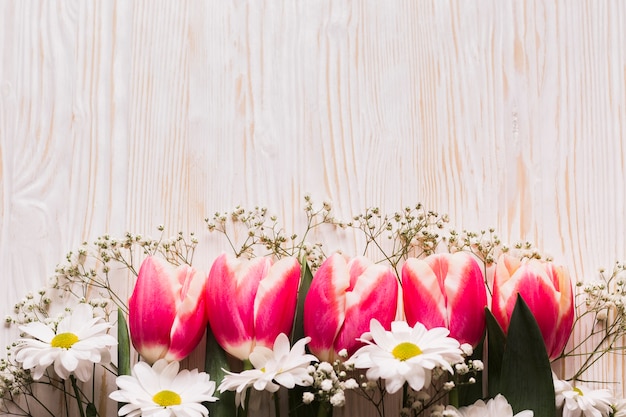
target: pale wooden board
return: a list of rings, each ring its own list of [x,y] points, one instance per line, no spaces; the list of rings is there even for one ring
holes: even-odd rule
[[[626,101],[626,7],[622,1],[479,1],[475,2],[407,1],[382,5],[372,1],[179,1],[58,1],[0,1],[0,144],[2,176],[0,270],[5,287],[1,300],[7,314],[17,299],[41,286],[67,251],[106,232],[117,235],[127,231],[156,234],[155,225],[164,224],[168,230],[204,232],[203,219],[217,210],[265,205],[292,230],[303,225],[302,197],[309,192],[317,202],[329,198],[340,216],[347,217],[375,204],[389,211],[419,202],[448,215],[458,228],[479,229],[494,226],[505,241],[531,240],[568,267],[576,279],[592,279],[597,268],[625,258],[625,161],[624,128]],[[623,360],[620,355],[595,367],[590,379],[624,380]],[[207,250],[198,262],[206,268],[225,245],[202,234]],[[350,254],[360,250],[351,235],[341,235],[334,245]],[[10,331],[3,331],[1,340],[8,343]]]

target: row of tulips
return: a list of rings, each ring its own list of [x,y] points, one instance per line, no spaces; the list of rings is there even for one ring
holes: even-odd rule
[[[311,340],[308,346],[311,352],[322,361],[334,361],[344,348],[351,355],[363,344],[356,338],[369,331],[371,319],[376,319],[388,330],[394,320],[406,320],[411,327],[419,321],[428,328],[447,327],[451,337],[476,347],[485,332],[485,307],[490,307],[492,313],[506,333],[518,293],[525,300],[539,325],[550,359],[557,358],[563,350],[571,331],[574,318],[573,292],[569,276],[563,268],[537,260],[520,260],[508,255],[502,255],[496,264],[491,295],[487,289],[482,268],[471,253],[459,252],[454,254],[435,254],[422,259],[408,259],[403,266],[400,283],[390,267],[374,263],[364,257],[348,259],[339,254],[331,255],[315,273],[304,303],[304,332]],[[146,362],[153,363],[159,359],[180,360],[189,354],[201,340],[208,322],[216,340],[226,352],[245,361],[256,346],[272,347],[279,333],[291,334],[300,284],[300,264],[296,258],[284,258],[276,262],[264,257],[249,260],[223,254],[214,261],[208,276],[187,265],[175,267],[158,257],[149,257],[142,263],[134,291],[129,301],[129,326],[133,345]]]

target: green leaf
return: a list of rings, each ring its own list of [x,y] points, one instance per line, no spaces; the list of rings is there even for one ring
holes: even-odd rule
[[[489,309],[485,307],[486,313],[486,320],[488,344],[487,377],[488,385],[488,394],[491,399],[501,392],[501,372],[506,340],[506,337],[501,327]]]
[[[299,289],[295,316],[291,336],[291,345],[304,337],[304,302],[312,281],[313,275],[307,262],[303,259],[301,262],[301,277]],[[302,404],[302,395],[308,389],[297,386],[288,391],[289,417],[315,417],[317,414],[318,403],[307,405]]]
[[[207,328],[206,345],[205,366],[205,370],[210,376],[211,380],[216,381],[218,387],[225,375],[224,369],[229,370],[229,366],[226,353],[217,342],[209,325]],[[227,391],[220,393],[216,390],[214,396],[219,397],[218,401],[204,404],[209,411],[209,416],[220,417],[236,417],[237,413],[237,409],[235,405],[235,393],[232,391]]]
[[[86,411],[86,417],[96,417],[97,415],[97,410],[95,404],[94,404],[90,402],[90,403],[87,404]]]
[[[301,275],[300,286],[299,286],[296,310],[290,341],[292,345],[297,341],[304,337],[304,302],[312,281],[313,275],[306,261],[302,259]]]
[[[501,392],[512,406],[514,414],[526,409],[534,411],[534,417],[554,417],[556,413],[555,406],[555,395],[550,362],[540,330],[532,313],[522,298],[518,295],[509,326],[506,344],[502,360],[501,379]]]
[[[123,375],[131,375],[130,364],[130,345],[128,328],[124,313],[118,307],[117,321],[118,327],[117,331],[118,341],[118,376]]]

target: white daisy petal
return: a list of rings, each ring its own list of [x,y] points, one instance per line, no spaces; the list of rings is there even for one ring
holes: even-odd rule
[[[378,321],[374,319],[370,321],[370,333],[374,342],[367,342],[362,336],[361,340],[369,344],[359,349],[347,362],[360,369],[367,369],[366,375],[369,380],[385,379],[386,390],[391,393],[397,392],[406,382],[417,392],[430,383],[432,370],[438,366],[452,373],[451,363],[456,363],[463,360],[459,342],[447,336],[450,332],[444,328],[436,328],[428,330],[418,321],[412,329],[405,321],[396,321],[391,323],[391,331],[386,331]]]
[[[563,409],[563,417],[607,417],[612,410],[611,405],[617,401],[610,391],[606,389],[593,390],[582,384],[572,386],[568,381],[559,380],[553,372],[556,400],[556,406]]]
[[[53,329],[43,323],[39,322],[33,322],[26,325],[19,326],[20,330],[41,341],[45,343],[49,343],[55,335],[55,333]]]
[[[245,404],[245,399],[248,388],[252,387],[257,391],[263,391],[276,392],[281,385],[291,389],[296,385],[307,386],[312,384],[313,380],[307,369],[312,361],[318,361],[314,355],[305,353],[305,345],[311,341],[309,337],[297,341],[291,349],[287,335],[281,333],[276,339],[273,345],[273,350],[258,345],[250,355],[249,359],[255,369],[244,371],[240,373],[233,373],[226,371],[226,375],[218,388],[222,392],[229,390],[236,391],[236,405]]]
[[[486,403],[482,400],[476,401],[473,405],[462,407],[458,409],[452,406],[447,406],[446,410],[454,413],[460,417],[533,417],[534,413],[530,410],[525,410],[518,413],[514,416],[511,405],[508,402],[505,397],[499,394],[497,396]]]
[[[150,366],[144,362],[139,362],[133,367],[132,376],[119,376],[116,381],[119,389],[108,396],[114,400],[128,403],[119,410],[119,415],[136,416],[166,417],[170,416],[183,417],[204,417],[208,416],[208,410],[199,403],[204,401],[213,402],[218,398],[213,396],[215,389],[215,382],[210,380],[209,375],[203,372],[184,370],[179,373],[179,362],[168,363],[165,359],[160,359]],[[150,383],[141,378],[151,379],[159,383]]]
[[[78,304],[70,314],[61,320],[55,329],[41,322],[34,322],[19,327],[23,331],[34,338],[19,339],[16,349],[16,360],[22,363],[23,368],[33,370],[33,378],[37,380],[41,378],[48,367],[52,365],[57,375],[63,379],[67,379],[71,374],[75,374],[81,381],[86,381],[91,377],[93,364],[106,364],[110,362],[110,355],[109,348],[117,344],[116,339],[106,333],[112,326],[101,318],[86,319],[94,316],[92,307],[88,304]]]

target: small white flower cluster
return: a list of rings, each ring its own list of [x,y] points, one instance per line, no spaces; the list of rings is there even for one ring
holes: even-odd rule
[[[433,405],[433,398],[428,392],[424,391],[415,391],[411,389],[407,393],[407,405],[399,411],[402,417],[410,417],[414,415],[418,414],[423,410],[430,408],[431,412],[438,410],[437,405]]]
[[[307,392],[303,394],[303,403],[308,404],[316,400],[323,403],[327,403],[334,407],[341,407],[345,405],[345,390],[354,389],[359,387],[358,382],[353,378],[348,378],[347,370],[340,360],[336,360],[333,365],[327,362],[315,363],[308,367],[309,374],[313,377],[312,392]]]
[[[331,214],[332,204],[325,200],[320,208],[314,207],[310,196],[305,196],[305,205],[304,209],[307,217],[307,228],[301,235],[286,232],[280,224],[276,215],[271,215],[266,207],[255,206],[252,210],[237,206],[231,211],[217,212],[210,218],[204,218],[208,231],[223,233],[232,243],[235,255],[249,258],[271,254],[279,258],[286,256],[304,257],[307,261],[309,266],[313,270],[320,266],[326,256],[319,242],[312,243],[304,240],[310,231],[323,224],[335,224]],[[235,236],[242,236],[236,239]]]
[[[484,365],[482,361],[478,359],[470,359],[470,357],[473,353],[473,349],[471,345],[465,343],[460,346],[463,353],[464,361],[454,364],[454,370],[456,383],[451,381],[445,383],[443,388],[448,391],[452,390],[457,385],[473,384],[477,382],[476,377],[478,373],[483,371]]]
[[[20,324],[24,324],[32,322],[41,321],[48,317],[48,310],[52,301],[48,293],[48,288],[43,287],[35,293],[37,294],[29,293],[14,305],[14,310],[15,316],[7,316],[5,319],[5,325]]]
[[[17,396],[29,387],[28,386],[33,382],[30,371],[25,369],[14,361],[12,356],[12,352],[9,350],[6,359],[0,359],[0,398],[3,398],[7,396]],[[6,411],[1,406],[0,410],[0,414]],[[0,402],[3,406],[7,406],[2,402]]]
[[[582,289],[585,296],[585,304],[587,311],[591,312],[595,314],[595,320],[599,322],[604,322],[611,320],[618,324],[621,331],[626,330],[626,292],[626,278],[624,274],[625,265],[617,262],[610,276],[606,277],[604,270],[600,270],[601,279],[578,284]]]

